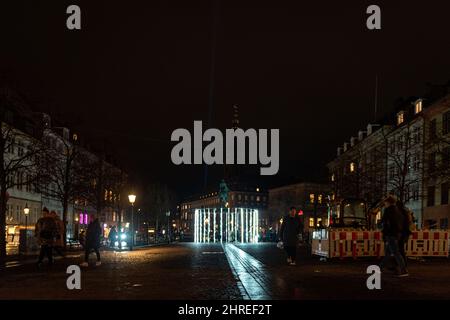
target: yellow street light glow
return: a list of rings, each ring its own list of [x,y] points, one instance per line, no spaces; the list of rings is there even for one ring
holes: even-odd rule
[[[129,201],[131,204],[135,204],[134,203],[136,199],[136,195],[132,194],[131,194],[129,195],[128,196]]]

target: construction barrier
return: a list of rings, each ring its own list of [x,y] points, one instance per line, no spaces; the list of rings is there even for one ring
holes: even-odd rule
[[[384,244],[381,231],[373,231],[337,230],[322,229],[313,232],[312,247],[312,254],[329,258],[342,258],[351,257],[355,259],[358,257],[379,257],[384,256]],[[423,230],[421,231],[414,231],[405,245],[405,251],[407,256],[416,257],[449,257],[449,235],[448,231],[436,230]]]

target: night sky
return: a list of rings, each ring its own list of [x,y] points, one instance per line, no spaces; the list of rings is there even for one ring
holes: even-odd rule
[[[374,119],[375,75],[379,80],[378,100],[379,104],[378,117],[390,111],[394,100],[402,96],[419,96],[425,92],[427,83],[444,83],[450,80],[450,5],[448,1],[337,1],[314,1],[312,5],[302,1],[133,1],[3,1],[0,5],[0,70],[8,80],[33,99],[41,110],[66,121],[83,134],[100,139],[106,139],[134,179],[139,182],[156,181],[166,183],[184,195],[199,191],[203,184],[203,166],[175,166],[170,162],[171,132],[178,127],[192,130],[194,120],[208,121],[212,51],[214,55],[212,127],[231,128],[232,104],[239,105],[242,128],[280,128],[280,170],[277,176],[261,179],[261,184],[269,186],[303,180],[318,180],[326,178],[325,164],[335,156],[336,148]],[[71,31],[66,28],[66,7],[71,4],[79,4],[82,11],[82,31]],[[382,30],[371,31],[366,28],[366,9],[371,3],[381,6]],[[216,183],[224,170],[216,166],[209,171],[209,183]]]

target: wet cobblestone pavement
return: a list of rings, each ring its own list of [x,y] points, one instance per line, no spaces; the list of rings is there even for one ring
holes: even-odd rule
[[[272,243],[227,245],[223,247],[219,244],[196,244],[186,243],[138,249],[131,252],[103,251],[102,266],[95,267],[93,254],[90,268],[82,268],[82,290],[68,290],[66,286],[66,269],[68,265],[78,264],[83,260],[72,253],[65,259],[59,259],[51,269],[45,266],[39,271],[34,264],[16,264],[0,271],[0,299],[180,299],[198,300],[205,299],[405,299],[448,299],[450,295],[450,259],[430,259],[423,261],[409,260],[410,277],[398,278],[388,273],[382,273],[382,290],[368,290],[366,286],[367,274],[367,266],[378,263],[377,259],[363,260],[336,260],[324,262],[315,257],[308,257],[304,248],[299,248],[297,266],[290,266],[286,264],[284,252],[280,250]]]
[[[2,270],[0,280],[0,299],[153,299],[241,299],[240,292],[237,287],[235,279],[220,246],[184,244],[158,247],[137,250],[130,252],[102,252],[102,265],[98,267],[91,265],[87,268],[82,268],[82,290],[68,290],[66,286],[66,267],[71,264],[81,263],[81,258],[58,260],[50,271],[45,265],[40,272],[31,264]],[[91,255],[92,262],[94,262],[94,255]]]
[[[422,261],[408,259],[409,277],[399,278],[389,272],[381,274],[381,290],[368,290],[366,283],[368,276],[366,272],[368,266],[380,263],[377,259],[362,259],[354,261],[353,259],[320,261],[318,257],[308,256],[305,248],[299,247],[297,254],[297,266],[287,266],[284,250],[278,249],[274,243],[263,243],[256,245],[236,245],[260,261],[273,278],[271,285],[278,288],[272,298],[277,299],[417,299],[450,299],[450,259],[444,258],[431,258]],[[280,286],[285,286],[281,291]]]

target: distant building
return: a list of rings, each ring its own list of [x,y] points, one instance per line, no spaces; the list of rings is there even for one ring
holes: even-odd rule
[[[330,186],[326,184],[316,183],[302,182],[300,183],[292,184],[270,189],[269,190],[268,223],[268,225],[278,232],[280,225],[280,219],[287,214],[290,207],[295,206],[303,220],[306,228],[313,228],[319,225],[328,225],[328,206],[330,191]]]

